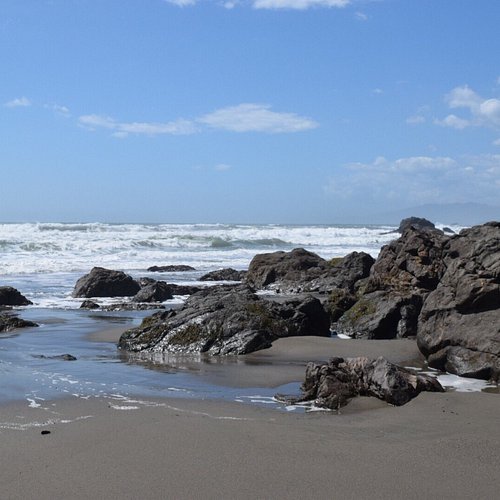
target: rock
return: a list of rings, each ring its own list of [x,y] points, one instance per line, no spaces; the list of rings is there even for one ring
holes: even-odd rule
[[[82,297],[86,298],[97,297],[114,297],[133,296],[139,292],[140,286],[132,277],[120,271],[109,270],[99,267],[94,267],[91,272],[78,280],[73,291],[73,297]]]
[[[426,229],[435,229],[435,225],[430,221],[426,219],[412,216],[413,217],[406,218],[401,221],[399,227],[395,232],[404,233],[408,229],[412,227],[419,230]]]
[[[198,292],[204,288],[196,286],[189,285],[185,285],[169,284],[170,287],[173,295],[179,295],[183,296],[187,295],[191,295]]]
[[[200,277],[200,281],[242,281],[246,275],[246,271],[238,271],[234,269],[228,268],[217,270],[208,273]]]
[[[148,268],[147,271],[152,272],[181,272],[196,271],[196,269],[188,265],[167,265],[165,266],[153,266]]]
[[[455,233],[451,228],[447,227],[443,227],[443,229],[442,229],[444,233],[451,234],[455,234]]]
[[[310,292],[326,294],[335,288],[344,288],[353,291],[357,282],[368,276],[374,260],[371,256],[363,252],[353,252],[342,258],[337,258],[327,261],[316,255],[303,249],[298,248],[288,252],[278,252],[257,255],[251,261],[246,278],[246,282],[257,289],[267,288],[278,289],[283,293],[291,293]]]
[[[16,329],[28,327],[36,327],[39,325],[33,322],[24,320],[14,315],[8,314],[0,314],[0,332],[8,332],[12,331]]]
[[[33,357],[39,358],[42,359],[49,359],[65,361],[76,361],[77,359],[76,357],[70,354],[64,354],[60,355],[55,355],[51,356],[41,355],[34,355]]]
[[[97,309],[100,307],[99,304],[93,301],[89,300],[85,300],[81,303],[80,308],[83,309]]]
[[[329,318],[318,300],[310,297],[301,301],[297,300],[282,304],[259,298],[251,289],[244,285],[235,287],[225,286],[210,287],[190,296],[181,309],[156,314],[143,320],[141,325],[124,333],[119,342],[119,348],[131,351],[185,353],[207,353],[215,355],[236,354],[244,354],[268,347],[276,338],[298,335],[307,335],[330,336]]]
[[[155,302],[163,302],[173,298],[172,287],[163,281],[157,281],[143,287],[132,299],[135,302],[142,302],[146,303]]]
[[[417,339],[418,345],[423,354],[428,357],[430,365],[460,375],[499,380],[500,376],[500,222],[493,222],[463,230],[450,238],[443,249],[444,270],[443,275],[435,290],[430,293],[426,299],[419,317]]]
[[[359,396],[372,396],[397,406],[403,405],[418,395],[421,391],[444,392],[443,388],[436,379],[428,375],[420,375],[391,363],[381,357],[375,360],[363,357],[345,359],[337,357],[324,364],[307,363],[305,380],[301,388],[304,394],[299,397],[293,397],[277,395],[276,398],[288,403],[313,402],[316,406],[336,410],[345,405],[353,398]]]
[[[411,227],[405,231],[401,237],[384,246],[372,267],[368,278],[357,291],[358,301],[344,313],[335,326],[335,332],[357,338],[386,339],[416,336],[418,317],[424,301],[428,294],[436,288],[445,269],[443,257],[443,248],[448,239],[442,232],[431,230],[419,230]]]
[[[258,289],[268,286],[277,282],[281,283],[285,282],[299,284],[299,285],[314,278],[319,276],[321,272],[327,269],[327,262],[317,255],[302,248],[298,248],[288,252],[280,251],[276,252],[256,255],[251,262],[246,276],[246,280],[249,285]]]
[[[353,294],[347,290],[342,288],[335,288],[329,294],[325,304],[325,308],[329,314],[331,322],[335,322],[348,310],[356,303],[357,297]]]
[[[10,306],[19,306],[32,305],[32,302],[25,297],[16,289],[12,287],[8,286],[0,286],[0,307],[5,305]]]

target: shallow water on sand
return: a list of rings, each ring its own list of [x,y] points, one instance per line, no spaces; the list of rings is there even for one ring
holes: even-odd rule
[[[113,328],[125,329],[137,325],[143,317],[152,312],[100,312],[72,310],[38,309],[27,309],[22,312],[22,318],[39,323],[39,327],[19,330],[14,333],[0,334],[0,402],[25,400],[32,407],[44,406],[44,401],[65,397],[79,398],[114,397],[120,400],[135,396],[152,397],[211,398],[269,405],[285,409],[285,406],[273,400],[273,395],[278,392],[293,393],[298,391],[298,383],[273,388],[263,387],[237,388],[207,382],[203,376],[207,365],[198,359],[195,363],[185,363],[173,365],[164,364],[151,369],[151,364],[132,358],[126,353],[118,350],[115,343],[92,340],[93,334]],[[241,359],[233,357],[217,361],[221,367],[225,363],[245,363]],[[67,354],[77,357],[76,361],[67,361],[52,357]]]

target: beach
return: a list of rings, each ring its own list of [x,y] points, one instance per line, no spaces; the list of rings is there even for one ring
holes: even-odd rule
[[[209,399],[187,399],[132,397],[75,398],[46,401],[35,408],[19,403],[2,405],[0,433],[2,444],[1,472],[2,498],[152,498],[419,498],[430,496],[445,498],[494,498],[500,486],[497,469],[500,452],[498,421],[500,406],[498,395],[484,392],[448,392],[442,393],[423,393],[403,407],[393,407],[372,398],[358,398],[339,412],[289,413],[254,405]],[[415,354],[411,341],[334,341],[318,338],[309,339],[309,348],[304,350],[304,339],[281,339],[271,349],[252,354],[257,364],[244,364],[239,378],[235,379],[234,365],[221,365],[203,375],[231,385],[243,384],[256,385],[265,379],[268,385],[296,380],[296,373],[301,373],[306,358],[322,359],[332,354],[331,344],[335,345],[334,353],[369,354],[376,356],[383,352],[402,363],[411,362]],[[259,358],[274,359],[259,375]]]

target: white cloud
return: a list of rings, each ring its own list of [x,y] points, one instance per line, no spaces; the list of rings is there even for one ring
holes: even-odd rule
[[[441,120],[435,120],[435,123],[441,126],[453,128],[461,130],[469,126],[471,123],[467,120],[460,118],[453,114],[451,114]]]
[[[78,118],[78,123],[89,130],[106,129],[111,130],[115,137],[125,137],[131,134],[140,135],[186,135],[199,132],[203,124],[210,128],[238,132],[291,133],[316,128],[319,124],[311,119],[292,113],[275,112],[271,110],[269,105],[247,103],[220,109],[193,120],[180,119],[164,123],[152,122],[121,122],[109,116],[95,114],[83,115]]]
[[[270,106],[261,104],[244,103],[239,105],[220,109],[200,117],[197,121],[210,127],[220,129],[237,132],[255,132],[278,133],[296,132],[311,129],[318,127],[318,123],[309,118],[300,116],[294,113],[275,112],[270,110]]]
[[[344,7],[350,4],[353,0],[253,0],[253,7],[256,9],[286,9],[305,10],[312,7],[335,7],[339,8]]]
[[[500,196],[500,155],[479,155],[458,158],[425,156],[401,158],[392,161],[380,156],[370,163],[353,163],[344,165],[336,171],[325,187],[326,192],[342,199],[360,200],[358,202],[368,205],[372,203],[393,203],[394,205],[407,206],[412,204],[465,202],[480,199],[483,203],[497,204]]]
[[[379,95],[384,93],[384,91],[382,89],[378,88],[374,88],[372,91],[373,94],[377,94]]]
[[[451,109],[463,109],[468,110],[469,114],[468,118],[462,118],[452,114],[441,120],[436,120],[437,124],[454,128],[462,129],[468,126],[500,127],[500,99],[492,98],[486,100],[466,85],[454,88],[445,98],[448,105]]]
[[[197,129],[193,122],[181,119],[175,121],[163,123],[133,122],[119,122],[110,117],[106,116],[92,114],[80,116],[78,120],[80,125],[84,126],[92,130],[99,128],[104,128],[113,131],[114,137],[125,137],[130,134],[141,135],[186,135],[195,133]]]
[[[5,103],[4,106],[9,108],[24,107],[28,107],[32,105],[32,103],[29,98],[22,96],[24,97],[16,98],[14,99]]]
[[[168,3],[181,7],[193,6],[194,5],[197,3],[197,0],[163,0],[167,3]]]
[[[368,16],[364,13],[359,11],[355,13],[355,18],[360,21],[366,21],[368,20]]]
[[[493,145],[498,146],[500,146],[500,138],[497,139],[493,141]]]
[[[426,119],[424,116],[420,115],[414,115],[407,118],[406,121],[407,124],[414,125],[418,124],[425,123]]]
[[[45,103],[44,108],[51,110],[55,113],[63,116],[68,117],[70,116],[70,111],[68,107],[54,103],[51,104],[46,104]]]

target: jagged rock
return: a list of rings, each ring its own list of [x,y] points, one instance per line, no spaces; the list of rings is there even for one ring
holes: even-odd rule
[[[401,221],[399,226],[396,232],[403,233],[408,229],[412,227],[418,230],[435,229],[435,225],[430,221],[424,218],[416,217],[412,217],[406,218]]]
[[[251,261],[246,278],[248,284],[258,289],[263,288],[276,288],[285,293],[294,293],[306,291],[325,294],[336,288],[345,288],[353,292],[356,282],[368,276],[374,260],[371,256],[363,252],[353,252],[342,258],[337,258],[327,261],[311,252],[299,248],[288,252],[278,252],[257,255]]]
[[[363,290],[358,289],[358,301],[344,313],[335,326],[335,332],[358,338],[384,339],[408,337],[417,335],[417,320],[424,301],[428,294],[435,289],[445,269],[443,257],[443,248],[448,239],[442,232],[431,230],[420,230],[410,227],[400,238],[383,247],[376,261],[372,266],[369,277],[363,285]]]
[[[226,268],[224,269],[216,270],[208,273],[200,277],[200,281],[242,281],[246,275],[246,271],[238,271],[234,269],[230,268]]]
[[[445,392],[437,379],[427,375],[420,375],[391,363],[381,357],[375,360],[363,357],[345,359],[337,357],[324,364],[307,363],[305,380],[301,388],[303,392],[302,396],[296,397],[277,395],[277,399],[293,404],[304,402],[313,402],[316,406],[331,409],[338,409],[346,404],[353,398],[359,396],[372,396],[397,406],[402,406],[423,391],[440,392]]]
[[[51,359],[65,361],[76,361],[77,359],[76,357],[70,354],[63,354],[61,355],[55,355],[51,356],[41,355],[34,355],[34,357],[42,359]]]
[[[173,294],[172,287],[164,281],[156,281],[141,288],[139,292],[131,299],[135,302],[149,303],[150,302],[162,302],[173,298]]]
[[[120,271],[109,270],[99,267],[94,267],[89,274],[85,275],[77,281],[73,294],[74,297],[85,297],[83,298],[100,297],[134,296],[140,289],[140,285],[130,276]]]
[[[152,272],[181,272],[196,271],[196,269],[188,265],[167,265],[165,266],[153,266],[148,268],[147,271]]]
[[[202,287],[190,285],[185,285],[169,284],[170,287],[173,295],[179,295],[183,296],[187,295],[191,295],[198,292],[203,289]]]
[[[419,317],[417,343],[423,354],[429,357],[429,363],[433,366],[460,375],[499,380],[500,376],[500,222],[493,222],[463,230],[449,239],[443,250],[445,270],[437,287],[426,299]]]
[[[286,303],[277,303],[259,298],[250,288],[242,285],[236,287],[218,286],[205,289],[189,297],[184,306],[180,309],[156,314],[144,320],[140,327],[129,330],[121,336],[118,347],[132,351],[186,353],[207,353],[216,355],[235,354],[244,354],[268,347],[276,338],[298,335],[309,335],[330,336],[329,318],[318,300],[311,297],[301,301],[293,301]]]
[[[0,307],[5,305],[10,306],[19,306],[32,305],[32,302],[25,297],[16,289],[12,287],[8,286],[0,286]]]
[[[14,315],[8,314],[0,314],[0,332],[8,332],[12,331],[16,329],[28,327],[36,327],[39,325],[30,321],[24,320]]]
[[[340,317],[356,303],[357,298],[354,294],[343,288],[335,288],[330,292],[326,301],[324,305],[329,315],[332,322],[336,322]]]
[[[85,300],[81,303],[80,308],[83,309],[97,309],[101,306],[99,304],[93,301],[89,300]]]
[[[443,227],[443,229],[442,229],[444,233],[453,234],[455,234],[455,230],[454,232],[451,228],[447,227]]]

